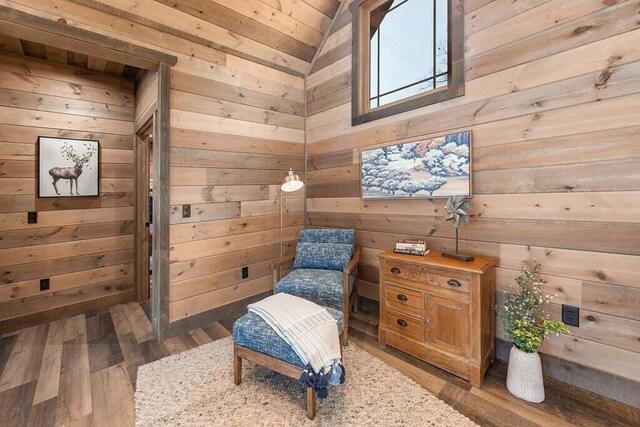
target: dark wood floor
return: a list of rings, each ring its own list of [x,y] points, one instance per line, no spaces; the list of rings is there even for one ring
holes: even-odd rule
[[[392,348],[377,343],[377,316],[358,313],[351,320],[350,340],[375,356],[401,371],[435,395],[477,423],[484,426],[555,426],[568,425],[591,426],[640,426],[640,410],[563,382],[545,377],[545,386],[546,400],[540,404],[534,404],[523,401],[510,394],[506,387],[507,363],[498,360],[494,362],[487,372],[482,388],[473,387],[467,382],[451,374]]]
[[[228,336],[233,319],[210,325],[158,343],[152,338],[150,322],[142,307],[136,303],[129,303],[22,330],[0,337],[0,426],[94,425],[123,426],[132,425],[134,417],[133,398],[138,366]],[[379,345],[375,339],[375,317],[360,313],[352,322],[351,341],[405,374],[479,424],[491,426],[566,425],[640,425],[640,411],[560,382],[551,380],[546,383],[547,401],[538,405],[529,404],[510,395],[505,387],[506,366],[500,362],[491,367],[482,389],[472,387],[466,382],[445,372],[395,350]]]

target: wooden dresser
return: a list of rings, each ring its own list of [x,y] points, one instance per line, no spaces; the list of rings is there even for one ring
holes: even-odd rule
[[[466,379],[479,388],[483,380],[484,375],[494,356],[495,326],[494,308],[495,304],[495,268],[497,259],[477,256],[474,261],[466,263],[442,257],[441,252],[432,250],[430,254],[424,257],[398,254],[388,251],[380,253],[380,320],[378,336],[380,342],[396,348]]]

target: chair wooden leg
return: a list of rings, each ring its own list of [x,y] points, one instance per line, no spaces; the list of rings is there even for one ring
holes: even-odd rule
[[[352,302],[353,312],[356,313],[358,312],[358,291],[357,287],[355,287],[354,292],[353,300]]]
[[[340,338],[341,338],[341,345],[343,346],[347,346],[348,344],[348,340],[349,320],[349,316],[346,316],[344,319],[343,331]]]
[[[236,355],[235,348],[234,350],[234,381],[235,385],[240,385],[242,380],[242,358]]]
[[[316,394],[313,388],[309,387],[307,389],[307,417],[312,420],[313,420],[316,414]]]

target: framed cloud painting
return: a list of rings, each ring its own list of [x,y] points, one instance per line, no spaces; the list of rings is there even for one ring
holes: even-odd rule
[[[471,196],[471,134],[467,131],[430,139],[397,144],[361,152],[361,194],[364,199],[449,197],[456,195]]]
[[[38,197],[68,197],[99,196],[99,141],[51,137],[38,137]]]

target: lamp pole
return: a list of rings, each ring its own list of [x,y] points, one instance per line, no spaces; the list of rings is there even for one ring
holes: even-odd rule
[[[283,258],[283,243],[284,245],[283,238],[283,197],[284,197],[282,189],[281,189],[279,195],[280,193],[280,260],[284,259]]]
[[[284,193],[294,192],[303,188],[304,187],[304,183],[299,176],[294,173],[290,168],[282,183],[278,195],[274,204],[276,203],[278,197],[280,200],[280,260],[284,259],[283,258],[283,247],[284,243],[283,234],[283,201]]]

